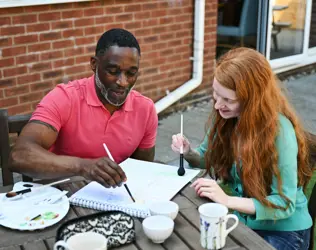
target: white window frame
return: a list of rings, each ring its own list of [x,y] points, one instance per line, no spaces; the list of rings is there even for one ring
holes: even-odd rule
[[[87,1],[85,2],[92,1],[97,1],[95,0],[0,0],[0,8],[18,7],[25,6],[45,5],[50,4],[65,3],[78,2],[82,2]]]

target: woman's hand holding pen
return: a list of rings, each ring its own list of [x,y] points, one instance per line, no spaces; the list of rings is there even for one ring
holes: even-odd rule
[[[171,147],[174,152],[179,153],[180,153],[180,149],[182,145],[183,147],[183,152],[184,156],[189,153],[189,152],[191,149],[190,143],[188,139],[184,136],[181,136],[180,132],[179,134],[173,135],[172,138],[172,142]]]

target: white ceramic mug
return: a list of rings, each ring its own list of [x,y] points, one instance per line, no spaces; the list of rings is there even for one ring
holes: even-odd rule
[[[79,233],[72,236],[66,241],[60,241],[56,242],[54,246],[54,250],[58,250],[58,247],[64,247],[64,249],[69,250],[88,250],[86,249],[93,250],[107,250],[107,240],[103,235],[93,232],[87,232],[83,233]]]
[[[199,206],[200,220],[200,234],[201,232],[200,238],[201,246],[206,249],[219,249],[224,247],[226,242],[226,237],[231,231],[237,227],[239,221],[237,216],[233,214],[228,214],[228,210],[226,206],[216,203],[207,203]],[[227,230],[227,222],[230,218],[234,219],[235,223]]]

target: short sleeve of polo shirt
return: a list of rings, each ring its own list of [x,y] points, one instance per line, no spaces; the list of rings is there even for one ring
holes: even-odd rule
[[[157,134],[158,122],[158,116],[153,102],[152,101],[149,110],[149,115],[147,120],[147,124],[145,132],[141,142],[140,143],[139,148],[150,148],[154,146],[155,146],[156,138]]]
[[[30,120],[38,120],[42,122],[46,123],[52,126],[59,132],[61,128],[67,121],[71,111],[71,101],[69,95],[66,90],[63,84],[59,84],[45,96],[37,106],[35,111],[34,111]]]

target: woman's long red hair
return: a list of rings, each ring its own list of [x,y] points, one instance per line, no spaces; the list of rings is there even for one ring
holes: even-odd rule
[[[277,177],[279,194],[288,204],[289,200],[282,192],[282,182],[278,165],[278,153],[276,149],[275,141],[279,130],[279,114],[281,113],[291,121],[295,130],[298,146],[298,186],[304,186],[311,177],[312,173],[308,163],[308,149],[303,129],[298,119],[278,85],[276,78],[268,62],[263,55],[253,49],[245,48],[238,48],[230,51],[223,56],[219,61],[216,68],[214,76],[221,85],[235,91],[242,108],[239,118],[227,119],[223,119],[217,110],[213,109],[210,120],[211,128],[209,136],[209,140],[208,149],[205,156],[208,170],[210,172],[212,168],[216,176],[221,178],[225,181],[229,181],[231,177],[230,173],[233,163],[237,162],[237,170],[242,164],[242,171],[240,171],[243,187],[246,196],[256,198],[262,203],[270,207],[285,209],[287,208],[277,206],[268,201],[266,198],[270,191],[273,175]]]

